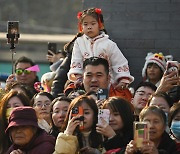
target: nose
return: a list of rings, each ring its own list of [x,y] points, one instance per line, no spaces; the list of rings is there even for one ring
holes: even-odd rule
[[[93,76],[91,80],[92,82],[96,82],[97,80],[96,76]]]
[[[65,117],[65,112],[63,111],[59,111],[58,115],[60,116],[58,117]]]
[[[93,28],[89,25],[88,28],[89,29]]]
[[[148,97],[149,98],[145,93],[142,97],[143,100],[148,101]]]
[[[114,115],[110,114],[109,119],[109,121],[113,121],[113,116]]]
[[[153,129],[154,127],[154,123],[152,122],[148,122],[148,125],[149,129]]]

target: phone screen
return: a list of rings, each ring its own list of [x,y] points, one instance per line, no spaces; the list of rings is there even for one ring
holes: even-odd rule
[[[17,44],[18,43],[19,33],[19,21],[8,21],[7,29],[8,35],[7,36],[8,40],[7,43],[13,43]]]
[[[52,43],[48,42],[48,50],[52,50],[51,51],[56,54],[57,52],[57,44],[56,43]],[[48,54],[52,55],[51,54],[51,53],[48,52]]]

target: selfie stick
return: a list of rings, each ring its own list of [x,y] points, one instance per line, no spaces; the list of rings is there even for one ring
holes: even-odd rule
[[[20,34],[7,34],[7,38],[11,39],[10,40],[10,44],[11,44],[10,50],[12,54],[12,75],[14,72],[14,58],[15,50],[15,46],[14,39],[21,37],[20,36]]]

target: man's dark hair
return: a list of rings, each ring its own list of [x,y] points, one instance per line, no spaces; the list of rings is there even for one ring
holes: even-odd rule
[[[154,91],[156,91],[157,87],[153,84],[150,82],[140,82],[136,88],[135,87],[135,92],[134,93],[141,87],[147,87],[153,90]]]
[[[109,74],[109,64],[107,60],[103,58],[96,57],[92,57],[87,59],[83,62],[83,68],[84,70],[86,66],[89,65],[98,66],[99,65],[103,65],[107,74]]]
[[[28,63],[32,66],[36,65],[32,60],[24,56],[23,56],[18,59],[16,61],[14,65],[15,70],[17,65],[19,63]],[[36,78],[34,82],[39,82],[39,79],[37,75],[36,74]]]
[[[24,56],[20,57],[20,58],[16,60],[15,65],[15,69],[17,65],[19,63],[28,63],[32,66],[36,65],[35,64],[32,60]]]

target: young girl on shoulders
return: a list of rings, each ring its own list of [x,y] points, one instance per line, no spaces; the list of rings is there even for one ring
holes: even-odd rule
[[[98,109],[94,99],[89,96],[83,96],[83,95],[74,99],[71,103],[68,109],[67,115],[65,120],[64,129],[64,133],[59,133],[56,142],[55,150],[54,154],[65,153],[72,154],[79,153],[89,154],[87,153],[96,154],[101,154],[101,152],[102,136],[96,132],[96,128],[97,120]],[[83,110],[83,118],[79,115],[78,114],[74,116],[74,112],[77,112],[77,109],[81,107]],[[82,124],[83,122],[83,126],[82,128]]]
[[[110,71],[111,69],[112,80],[116,88],[120,89],[127,88],[128,84],[132,82],[134,80],[133,76],[130,75],[128,63],[127,59],[124,56],[116,44],[116,43],[109,39],[109,37],[106,33],[106,31],[104,27],[104,24],[103,17],[101,9],[97,8],[91,8],[89,9],[82,11],[84,12],[79,12],[77,16],[78,20],[79,33],[77,35],[73,40],[74,44],[72,55],[71,64],[70,69],[68,75],[69,80],[73,81],[77,83],[81,81],[82,80],[83,68],[83,61],[88,58],[93,57],[99,57],[107,59],[109,61]]]

